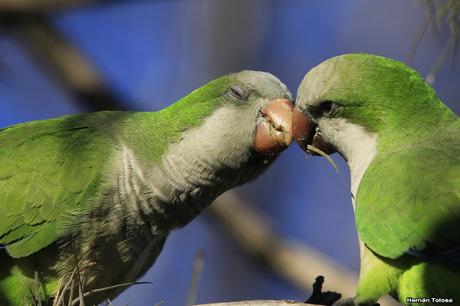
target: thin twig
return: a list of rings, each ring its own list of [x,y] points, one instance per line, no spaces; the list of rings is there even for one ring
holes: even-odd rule
[[[408,53],[407,64],[411,64],[415,56],[415,54],[419,47],[423,37],[425,34],[427,27],[428,29],[429,22],[430,22],[428,18],[425,18],[424,20],[417,31],[416,35],[411,45],[410,49]]]
[[[446,60],[449,54],[449,50],[451,50],[450,45],[449,43],[448,45],[444,46],[443,50],[442,51],[438,56],[436,60],[434,65],[432,67],[430,72],[425,78],[426,81],[430,84],[434,84],[434,83],[439,72]]]
[[[73,279],[75,274],[77,270],[75,267],[74,270],[72,272],[70,277],[62,289],[57,291],[55,299],[56,303],[54,304],[53,302],[53,306],[55,305],[59,305],[64,304],[64,295],[67,290],[68,290],[69,286],[72,286],[73,288]],[[61,289],[59,286],[58,289]],[[63,278],[62,281],[63,282],[64,282]],[[57,296],[57,301],[56,299]]]
[[[197,299],[199,287],[200,280],[203,268],[204,258],[204,254],[205,256],[204,250],[199,250],[195,258],[193,269],[192,278],[187,301],[187,306],[191,306],[195,304]]]
[[[35,297],[35,301],[36,306],[42,306],[42,304],[40,294],[40,290],[41,284],[39,280],[39,278],[38,271],[34,271],[34,279]]]
[[[85,298],[93,294],[102,292],[114,289],[121,287],[129,286],[133,285],[148,284],[152,284],[152,282],[130,282],[128,283],[124,283],[110,286],[102,288],[93,289],[82,293],[82,297]],[[81,297],[78,297],[72,301],[72,305],[75,305],[80,301]]]
[[[79,301],[79,306],[84,306],[85,304],[84,299],[83,284],[81,280],[80,280],[78,285],[79,295],[79,296],[77,300]],[[72,304],[73,306],[73,303]]]
[[[307,149],[313,152],[318,154],[326,159],[333,167],[338,174],[340,173],[339,169],[337,165],[331,157],[323,151],[316,147],[312,145],[308,144],[307,147]]]
[[[426,14],[425,19],[418,31],[409,52],[408,61],[410,63],[415,55],[415,54],[426,31],[427,26],[431,25],[432,32],[435,37],[440,37],[439,33],[443,28],[450,32],[448,38],[445,42],[442,50],[435,61],[435,62],[426,78],[427,82],[433,84],[440,70],[445,63],[450,53],[450,62],[453,67],[456,58],[458,46],[458,42],[460,38],[460,1],[456,0],[435,1],[431,0],[425,0]]]
[[[63,278],[60,278],[58,282],[57,290],[56,291],[56,295],[53,301],[53,302],[52,306],[59,306],[57,305],[62,306],[58,304],[58,296],[57,296],[61,290],[64,283],[64,282]]]
[[[80,272],[79,261],[77,253],[74,246],[73,242],[72,240],[71,245],[72,250],[75,260],[75,266],[77,271],[78,283],[79,296],[80,306],[85,306],[83,293],[84,291],[84,275],[83,278]]]
[[[74,284],[74,280],[72,279],[71,285],[69,290],[70,290],[69,294],[68,301],[67,305],[70,306],[71,306],[71,301],[72,303],[74,293],[74,289],[75,285]]]

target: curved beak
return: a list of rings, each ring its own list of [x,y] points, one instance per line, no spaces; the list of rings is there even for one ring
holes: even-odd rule
[[[310,154],[314,155],[318,155],[317,153],[313,152],[308,149],[308,145],[312,145],[327,154],[331,154],[336,152],[335,148],[324,140],[316,125],[310,117],[309,115],[304,113],[300,108],[296,106],[293,111],[293,136],[295,140],[304,151]]]
[[[293,124],[293,110],[294,106],[293,102],[287,99],[280,99],[282,98],[269,101],[265,106],[260,109],[258,121],[257,123],[253,147],[258,152],[268,156],[274,155],[282,151],[292,143],[293,137],[292,122]]]
[[[296,106],[293,111],[293,136],[295,140],[301,148],[305,151],[307,150],[307,145],[312,144],[313,136],[314,138],[315,125],[308,115],[304,113]]]

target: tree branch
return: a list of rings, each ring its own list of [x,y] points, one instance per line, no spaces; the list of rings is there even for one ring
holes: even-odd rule
[[[321,274],[325,277],[324,286],[325,290],[337,291],[344,298],[354,296],[356,292],[358,275],[345,267],[335,262],[326,255],[303,244],[293,241],[288,241],[280,237],[269,225],[261,213],[254,210],[253,206],[239,198],[235,192],[229,191],[222,195],[211,205],[209,210],[226,232],[240,245],[243,250],[276,273],[301,290],[311,293],[312,285],[316,277]],[[381,306],[390,306],[399,305],[395,300],[387,296],[380,300]]]
[[[206,304],[194,305],[197,306],[310,306],[314,306],[317,304],[309,304],[305,303],[286,300],[255,300],[251,301],[228,302],[216,303]]]
[[[0,0],[0,13],[21,14],[36,14],[49,13],[54,11],[66,9],[70,9],[75,7],[97,3],[103,1],[93,0]]]
[[[56,83],[67,89],[79,99],[85,106],[89,110],[100,110],[125,109],[124,104],[112,91],[107,85],[101,74],[88,60],[87,58],[68,41],[43,17],[30,17],[19,20],[15,20],[11,25],[13,30],[35,59],[38,64],[53,78]]]
[[[336,263],[325,255],[300,243],[284,240],[270,228],[263,216],[250,207],[249,203],[245,203],[233,192],[227,192],[217,199],[215,203],[211,205],[210,211],[224,228],[236,241],[240,246],[252,256],[258,259],[272,270],[289,281],[301,290],[310,291],[316,277],[322,274],[325,278],[325,287],[329,290],[337,291],[346,296],[354,295],[357,285],[357,274]]]

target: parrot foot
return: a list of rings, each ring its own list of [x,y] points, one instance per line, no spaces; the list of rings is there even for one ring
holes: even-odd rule
[[[341,297],[341,294],[340,294],[336,292],[326,291],[327,292],[322,292],[322,286],[324,282],[324,277],[322,276],[318,276],[315,281],[313,285],[313,289],[312,294],[308,300],[304,303],[309,303],[313,304],[330,306],[335,304]]]
[[[345,299],[339,300],[335,302],[332,306],[379,306],[381,305],[377,303],[373,304],[359,304],[356,300],[355,298],[347,298]]]

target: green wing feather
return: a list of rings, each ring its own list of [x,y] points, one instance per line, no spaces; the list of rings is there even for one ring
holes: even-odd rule
[[[90,208],[88,199],[97,196],[101,186],[104,163],[110,154],[110,137],[100,128],[105,122],[112,121],[117,112],[103,112],[99,113],[68,116],[54,119],[30,122],[13,126],[0,130],[0,244],[4,245],[11,257],[24,257],[45,247],[61,236],[67,234],[75,220]]]
[[[395,258],[405,253],[415,251],[432,255],[437,253],[441,254],[448,250],[458,250],[460,246],[460,126],[457,122],[447,130],[440,130],[433,134],[432,138],[413,146],[399,147],[395,151],[376,158],[366,172],[360,184],[356,200],[356,220],[359,233],[361,238],[371,250],[380,255],[391,258]]]
[[[110,158],[117,149],[120,138],[127,142],[140,158],[152,163],[158,161],[169,144],[179,140],[183,131],[198,125],[223,103],[233,103],[223,98],[229,84],[235,80],[231,74],[217,79],[196,90],[169,107],[158,112],[100,112],[69,116],[47,120],[30,122],[6,128],[0,131],[0,246],[6,246],[8,253],[14,257],[23,257],[31,254],[54,242],[58,238],[71,232],[74,226],[92,207],[103,194],[106,187],[105,173],[110,173],[112,165]]]

